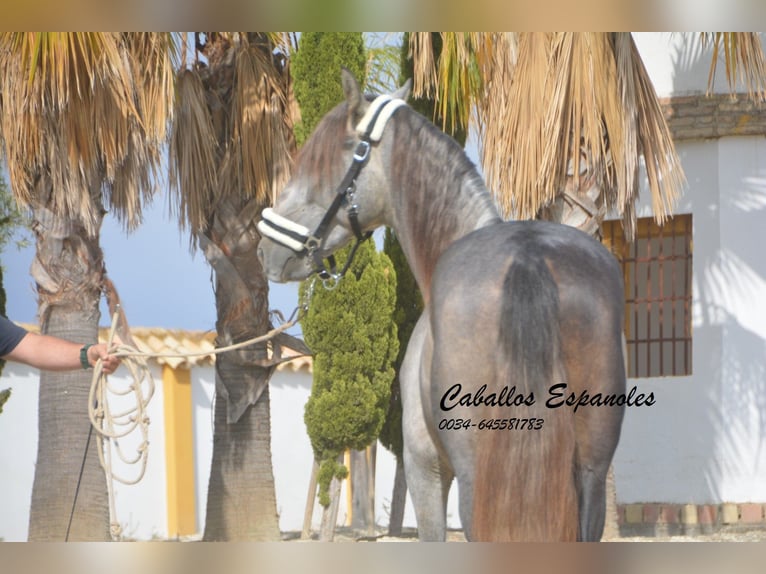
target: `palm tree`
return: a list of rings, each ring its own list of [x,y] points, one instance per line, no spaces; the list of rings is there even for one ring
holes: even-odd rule
[[[30,210],[37,248],[31,271],[37,285],[40,331],[75,341],[94,341],[97,337],[100,297],[106,275],[98,234],[107,208],[130,229],[140,222],[142,202],[152,197],[161,150],[172,109],[172,38],[165,34],[68,33],[3,33],[0,37],[0,121],[11,186],[17,201]],[[88,440],[90,424],[87,411],[90,376],[89,372],[59,373],[42,372],[40,377],[38,454],[32,495],[29,540],[108,540],[110,535],[106,483],[93,442]],[[88,452],[82,476],[78,481],[84,453]]]
[[[254,224],[263,208],[271,204],[275,190],[281,188],[289,174],[291,153],[293,148],[290,80],[284,48],[276,45],[280,38],[262,33],[211,33],[195,35],[195,62],[178,72],[176,116],[170,147],[171,186],[181,225],[190,229],[193,238],[215,272],[215,294],[217,310],[217,343],[220,347],[266,333],[271,327],[268,309],[268,284],[256,255],[259,237]],[[208,492],[204,540],[271,540],[280,539],[270,450],[269,379],[279,356],[279,345],[301,346],[286,335],[269,346],[263,345],[219,355],[216,362],[216,389],[213,456]]]

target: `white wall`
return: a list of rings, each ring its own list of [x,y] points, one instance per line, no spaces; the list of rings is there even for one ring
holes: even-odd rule
[[[679,202],[676,212],[693,214],[693,371],[691,376],[630,381],[657,395],[657,404],[649,410],[628,409],[615,462],[618,502],[672,502],[677,503],[766,502],[766,455],[762,444],[766,431],[766,262],[763,252],[766,241],[766,143],[762,137],[733,137],[716,140],[681,142],[676,145],[688,180],[688,189]],[[703,52],[696,37],[685,34],[645,33],[633,34],[659,96],[705,93],[710,55]],[[639,216],[651,216],[644,185]],[[719,72],[715,91],[727,91]]]
[[[763,438],[766,432],[766,260],[762,252],[766,241],[766,142],[759,136],[681,143],[677,146],[688,180],[688,189],[677,208],[679,213],[693,213],[693,371],[691,376],[633,380],[644,391],[654,391],[658,403],[649,410],[628,409],[615,462],[618,502],[671,502],[675,503],[766,502],[766,456],[763,451]],[[639,213],[644,217],[652,213],[644,203]]]
[[[9,541],[23,541],[27,538],[29,513],[38,442],[38,401],[39,375],[37,370],[22,365],[7,362],[0,380],[0,389],[11,388],[12,394],[0,416],[0,489],[3,493],[3,502],[0,514],[0,538]],[[159,371],[156,367],[151,370],[157,384],[156,391],[149,403],[147,413],[151,422],[149,426],[149,457],[146,475],[138,484],[130,486],[115,482],[115,504],[118,518],[125,536],[146,539],[167,536],[167,519],[165,499],[165,465],[162,386]],[[112,466],[126,481],[138,477],[138,467],[121,464],[116,457]],[[126,456],[135,455],[131,449],[139,435],[135,434],[121,441]],[[121,387],[129,382],[126,378],[112,377],[113,384]],[[127,400],[112,400],[115,411],[127,405]],[[77,455],[81,457],[85,444],[70,446]]]
[[[0,512],[0,539],[7,541],[26,540],[37,445],[37,428],[38,374],[34,369],[11,363],[6,363],[0,381],[0,391],[11,387],[12,393],[0,416],[0,494],[3,508]]]

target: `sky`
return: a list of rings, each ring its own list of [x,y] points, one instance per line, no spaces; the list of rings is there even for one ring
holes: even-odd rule
[[[145,210],[144,223],[129,235],[114,218],[107,214],[101,233],[101,241],[107,273],[116,286],[130,325],[136,327],[157,327],[192,330],[215,330],[216,314],[211,270],[202,252],[190,252],[188,232],[179,232],[177,223],[169,214],[166,197],[159,194]],[[25,236],[30,239],[30,245],[20,251],[12,240],[0,255],[7,298],[6,309],[8,316],[12,321],[37,324],[37,302],[34,282],[29,272],[35,250],[31,232],[27,231]],[[281,285],[271,283],[270,288],[270,308],[280,310],[287,317],[297,305],[297,284]],[[110,321],[106,305],[102,302],[101,311],[101,325],[107,326]]]

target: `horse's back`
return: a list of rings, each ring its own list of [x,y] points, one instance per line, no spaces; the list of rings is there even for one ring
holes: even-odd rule
[[[435,287],[432,287],[432,296],[440,296],[440,289],[448,288],[462,282],[491,281],[504,276],[514,259],[522,256],[543,258],[548,264],[558,284],[564,288],[596,288],[603,297],[622,297],[622,277],[618,262],[610,252],[598,241],[577,229],[565,225],[542,221],[515,221],[501,223],[481,228],[455,242],[447,249],[438,262],[434,276]]]

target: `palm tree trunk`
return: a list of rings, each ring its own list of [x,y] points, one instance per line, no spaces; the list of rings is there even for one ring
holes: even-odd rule
[[[88,398],[92,371],[61,372],[40,372],[38,422],[38,451],[32,495],[28,537],[30,541],[56,541],[71,540],[105,541],[110,539],[109,526],[109,510],[105,475],[100,465],[94,436],[89,442]],[[37,253],[31,269],[39,293],[39,310],[42,332],[77,342],[95,342],[98,334],[100,288],[103,275],[102,256],[97,237],[89,237],[83,228],[74,222],[54,217],[51,212],[42,207],[35,210],[33,228],[37,237]],[[70,514],[72,519],[69,532]]]
[[[208,490],[207,513],[204,540],[280,540],[271,454],[270,416],[268,382],[274,366],[265,366],[268,361],[266,345],[262,344],[221,354],[216,358],[216,396],[213,456]],[[259,237],[253,226],[253,212],[258,207],[254,199],[242,206],[234,199],[219,205],[209,234],[199,237],[200,245],[216,274],[217,342],[219,347],[242,341],[266,333],[270,328],[268,308],[268,284],[256,255]]]
[[[204,541],[272,541],[280,539],[271,458],[269,404],[269,390],[267,385],[257,403],[247,409],[240,420],[235,423],[228,423],[226,402],[217,392],[215,407],[215,421],[213,455],[207,500],[207,508]]]

